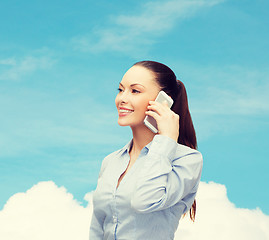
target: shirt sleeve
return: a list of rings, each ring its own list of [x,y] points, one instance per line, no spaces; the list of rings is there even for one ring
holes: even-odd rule
[[[182,202],[186,207],[185,212],[192,205],[197,189],[200,180],[202,167],[202,155],[198,151],[179,144],[168,137],[160,135],[156,135],[151,143],[147,156],[143,159],[144,163],[143,167],[140,172],[136,184],[136,189],[132,197],[131,203],[133,208],[140,212],[152,212],[168,208],[180,202]]]
[[[97,216],[95,211],[95,207],[93,206],[92,218],[91,218],[89,239],[92,240],[103,240],[103,234],[104,236],[103,228],[102,223],[103,225],[103,221],[101,216]],[[107,157],[103,159],[101,167],[98,178],[98,180],[102,177],[103,173],[106,168],[108,164],[108,161],[109,157],[107,155]]]

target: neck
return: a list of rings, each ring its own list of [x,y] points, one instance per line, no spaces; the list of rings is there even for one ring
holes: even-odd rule
[[[149,130],[146,126],[142,125],[143,126],[132,127],[133,139],[133,143],[131,151],[132,152],[136,155],[139,155],[140,151],[149,143],[152,141],[155,135],[152,131]]]

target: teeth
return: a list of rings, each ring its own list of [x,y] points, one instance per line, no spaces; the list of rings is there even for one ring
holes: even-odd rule
[[[131,110],[130,110],[120,109],[119,112],[122,113],[129,113],[133,111]]]

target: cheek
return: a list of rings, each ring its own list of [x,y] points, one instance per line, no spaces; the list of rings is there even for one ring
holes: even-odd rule
[[[149,102],[149,100],[147,99],[140,99],[142,100],[138,102],[137,105],[137,107],[138,105],[140,110],[141,108],[141,112],[143,112],[144,114],[147,109]]]
[[[145,113],[148,109],[147,108],[149,104],[149,101],[154,101],[157,95],[158,94],[151,94],[153,95],[149,95],[142,98],[137,101],[137,106],[139,106],[140,112],[141,114],[145,115]]]

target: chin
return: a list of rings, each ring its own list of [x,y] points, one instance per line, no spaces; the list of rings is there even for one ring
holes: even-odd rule
[[[132,122],[128,121],[130,122],[118,120],[119,127],[120,126],[124,126],[137,127],[142,125],[145,126],[143,121],[139,122],[141,121],[137,122]]]
[[[118,121],[118,125],[121,126],[130,126],[130,124],[126,122],[119,120]]]
[[[118,123],[119,126],[124,126],[122,127],[126,126],[130,126],[127,124]]]

